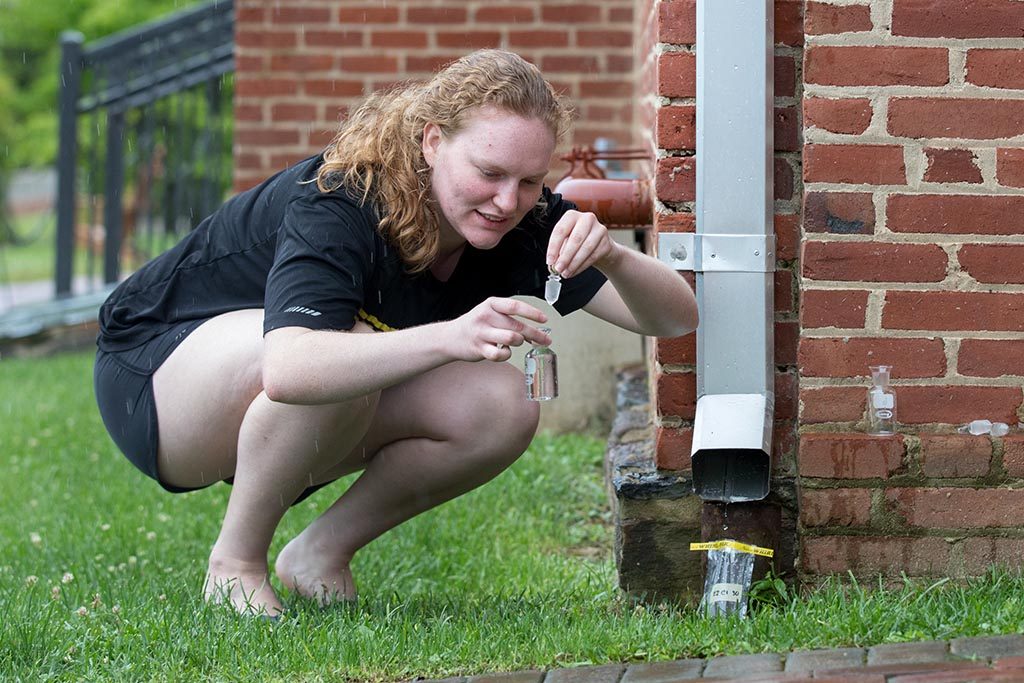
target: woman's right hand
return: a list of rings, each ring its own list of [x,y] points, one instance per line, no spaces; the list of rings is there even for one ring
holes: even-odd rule
[[[509,298],[491,297],[450,323],[452,349],[460,360],[471,361],[488,360],[502,363],[511,357],[510,347],[527,343],[551,344],[551,338],[535,327],[523,322],[520,318],[539,323],[547,322],[547,316],[539,309],[520,300]]]

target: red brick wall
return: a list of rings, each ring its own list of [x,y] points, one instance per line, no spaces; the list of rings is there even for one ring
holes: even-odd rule
[[[598,136],[609,137],[626,146],[631,140],[634,81],[634,0],[579,0],[567,2],[523,0],[490,3],[465,0],[296,0],[286,3],[270,3],[259,0],[236,0],[235,189],[245,189],[290,163],[322,148],[332,137],[340,117],[367,92],[404,80],[428,78],[439,66],[479,47],[502,47],[516,51],[542,68],[549,79],[574,100],[580,116],[570,144],[589,144]],[[556,177],[565,169],[553,167]]]
[[[991,438],[955,434],[956,425],[981,417],[1016,425],[1022,413],[1024,294],[1020,256],[1024,256],[1024,195],[1021,191],[1024,123],[1024,4],[1013,0],[865,0],[857,4],[806,3],[803,117],[804,121],[801,337],[799,347],[801,431],[798,465],[801,478],[802,570],[808,575],[838,572],[935,575],[978,574],[994,561],[1021,565],[1023,541],[1003,538],[1024,528],[1024,492],[1009,489],[1021,483],[1024,443],[1019,435]],[[865,396],[870,364],[893,364],[901,435],[892,439],[865,436]]]
[[[637,118],[641,137],[657,152],[658,162],[653,170],[654,191],[659,203],[655,219],[655,240],[657,232],[694,231],[695,190],[696,0],[642,1],[640,52],[641,85],[644,89]],[[798,331],[795,268],[799,236],[800,101],[797,75],[802,51],[801,0],[776,0],[775,97],[775,229],[777,241],[775,296],[776,422],[774,426],[773,467],[776,476],[795,476],[796,465],[797,374],[796,369]],[[656,460],[658,467],[669,470],[689,470],[696,387],[695,365],[696,361],[695,334],[679,338],[655,340],[651,362],[656,410]]]
[[[800,505],[800,572],[806,580],[832,573],[959,576],[982,573],[992,562],[1022,564],[1024,540],[1009,538],[1024,529],[1024,442],[1019,432],[1002,438],[960,436],[955,426],[980,417],[1016,425],[1024,410],[1021,384],[1024,371],[1024,55],[1024,4],[1015,0],[871,0],[827,2],[776,0],[776,231],[779,242],[776,285],[777,439],[773,455],[776,476],[797,475]],[[659,202],[656,230],[694,230],[695,0],[643,0],[641,6],[641,108],[636,121],[660,159],[652,173]],[[657,405],[657,463],[665,469],[687,469],[695,398],[695,339],[657,340],[651,361]],[[901,434],[888,439],[865,435],[868,364],[893,364]]]

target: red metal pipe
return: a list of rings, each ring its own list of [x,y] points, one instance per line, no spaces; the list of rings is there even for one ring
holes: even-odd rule
[[[608,159],[624,160],[648,159],[648,153],[640,149],[596,151],[589,147],[574,147],[570,153],[561,158],[572,165],[556,186],[555,191],[578,206],[580,210],[594,213],[605,226],[611,228],[641,229],[650,227],[653,222],[653,203],[651,197],[649,179],[608,179],[601,168],[593,162]]]
[[[554,189],[566,199],[576,204],[580,211],[593,212],[607,228],[629,228],[636,229],[650,227],[653,219],[653,207],[649,190],[649,181],[645,179],[607,179],[566,177]]]

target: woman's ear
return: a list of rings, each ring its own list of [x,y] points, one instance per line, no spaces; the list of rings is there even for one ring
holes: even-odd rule
[[[442,133],[440,128],[436,123],[428,122],[424,127],[421,147],[424,158],[429,167],[433,167],[437,156],[438,148],[442,140]]]

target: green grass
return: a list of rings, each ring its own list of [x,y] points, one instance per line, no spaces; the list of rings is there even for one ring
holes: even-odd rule
[[[799,599],[788,593],[755,607],[750,619],[705,620],[686,607],[630,605],[617,590],[602,475],[603,440],[589,435],[539,436],[522,459],[492,483],[397,528],[360,552],[353,565],[361,596],[358,608],[322,611],[309,605],[294,607],[279,624],[242,619],[198,599],[207,554],[217,532],[229,490],[225,485],[183,495],[168,494],[137,472],[114,450],[93,407],[90,355],[75,354],[42,360],[0,360],[0,606],[0,680],[158,680],[387,681],[511,670],[852,645],[1024,631],[1024,579],[998,570],[967,584],[909,582],[894,591],[834,583]],[[271,556],[339,493],[345,482],[320,492],[288,513],[276,537]]]

